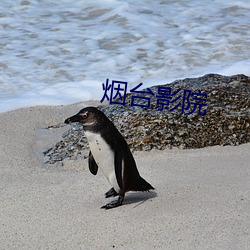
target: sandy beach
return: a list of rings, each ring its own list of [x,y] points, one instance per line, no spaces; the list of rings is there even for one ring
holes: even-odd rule
[[[43,164],[42,152],[56,143],[68,127],[49,130],[45,128],[62,122],[85,106],[94,104],[87,102],[68,106],[27,108],[0,114],[1,139],[0,150],[0,249],[159,249],[249,249],[250,243],[250,143],[237,146],[216,146],[202,149],[182,150],[176,149],[160,151],[154,150],[147,152],[133,152],[140,174],[155,187],[155,192],[145,193],[127,193],[123,206],[108,211],[99,208],[108,202],[103,195],[110,187],[107,181],[100,171],[95,177],[88,170],[87,160],[76,161],[66,160],[61,164],[55,165]]]

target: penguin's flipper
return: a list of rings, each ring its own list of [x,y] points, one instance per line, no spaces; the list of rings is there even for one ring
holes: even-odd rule
[[[98,165],[97,165],[93,156],[90,150],[89,155],[89,160],[88,158],[89,168],[90,172],[94,175],[96,175],[98,170]]]
[[[115,173],[117,181],[118,184],[121,190],[123,190],[123,186],[122,173],[122,149],[120,147],[116,146],[115,151],[114,163],[115,165]]]
[[[112,188],[107,192],[106,191],[105,196],[106,198],[113,197],[117,196],[119,194],[114,190],[116,189]]]

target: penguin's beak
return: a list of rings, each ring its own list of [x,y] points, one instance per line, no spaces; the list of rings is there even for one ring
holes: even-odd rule
[[[66,119],[64,122],[64,123],[68,124],[76,122],[80,122],[81,118],[78,114],[76,115],[75,115]]]

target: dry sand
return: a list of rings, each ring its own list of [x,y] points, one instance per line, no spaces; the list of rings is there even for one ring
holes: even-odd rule
[[[63,165],[44,165],[41,161],[41,152],[57,142],[67,127],[50,130],[42,129],[47,126],[59,123],[89,103],[68,106],[27,108],[0,114],[1,139],[0,162],[0,249],[159,249],[250,249],[250,144],[241,145],[236,147],[224,147],[218,146],[209,148],[190,150],[173,150],[142,152],[135,152],[134,155],[141,175],[156,188],[155,192],[145,193],[127,193],[123,206],[109,210],[101,210],[101,206],[107,203],[104,194],[110,187],[101,172],[94,176],[88,171],[87,160],[77,161],[65,161]]]

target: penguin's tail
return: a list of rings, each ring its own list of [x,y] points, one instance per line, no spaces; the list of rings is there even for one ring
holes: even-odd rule
[[[145,180],[140,176],[139,177],[136,182],[133,186],[131,191],[145,191],[154,190],[154,187]]]

